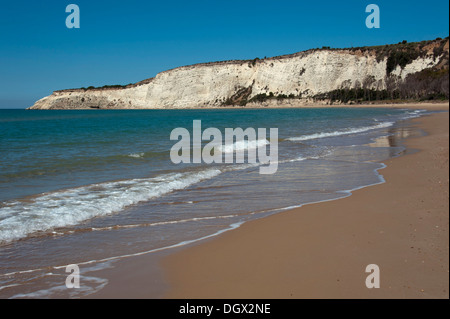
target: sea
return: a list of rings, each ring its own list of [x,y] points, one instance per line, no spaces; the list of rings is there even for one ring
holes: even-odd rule
[[[409,120],[427,114],[425,110],[353,107],[345,108],[322,107],[318,108],[154,110],[0,110],[0,298],[82,298],[101,290],[109,281],[98,276],[99,270],[113,267],[116,261],[192,244],[236,228],[248,221],[307,204],[350,196],[353,190],[385,182],[382,175],[383,161],[406,152],[402,142],[405,137],[423,134]],[[233,141],[220,147],[223,153],[247,153],[254,148],[278,146],[277,171],[273,174],[260,174],[261,163],[174,163],[171,159],[171,150],[177,141],[170,138],[172,130],[181,127],[192,133],[194,120],[200,120],[202,129],[215,128],[224,133],[227,128],[267,128],[267,136],[259,136],[256,143]],[[66,266],[76,264],[83,274],[83,285],[78,289],[67,289]],[[269,128],[278,128],[278,139],[270,139]]]

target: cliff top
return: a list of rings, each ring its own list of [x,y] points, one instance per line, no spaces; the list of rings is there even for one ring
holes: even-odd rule
[[[443,38],[437,38],[434,40],[428,40],[408,43],[407,41],[403,41],[396,44],[390,44],[374,46],[345,48],[343,49],[327,47],[317,48],[290,54],[260,59],[258,57],[251,60],[231,60],[201,63],[178,67],[158,73],[163,74],[175,70],[188,69],[203,66],[223,65],[232,64],[247,64],[251,67],[262,61],[266,61],[286,59],[305,56],[320,51],[331,51],[350,54],[360,55],[375,56],[378,62],[387,58],[387,73],[389,74],[397,65],[404,66],[416,58],[428,55],[435,57],[439,57],[444,53],[438,67],[448,69],[449,37]],[[93,87],[57,90],[53,92],[75,92],[93,90],[99,91],[106,90],[126,89],[150,83],[155,78],[149,78],[138,82],[125,85],[106,85],[102,87]]]

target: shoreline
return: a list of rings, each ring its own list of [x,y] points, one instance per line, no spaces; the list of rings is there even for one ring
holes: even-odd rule
[[[239,228],[214,239],[169,255],[161,261],[170,285],[166,298],[448,298],[448,112],[412,120],[427,132],[427,136],[408,139],[404,142],[408,149],[419,149],[420,151],[384,161],[387,167],[379,171],[387,182],[351,192],[352,196],[333,201],[309,205],[246,223]],[[381,288],[369,290],[365,286],[365,267],[372,262],[380,266]],[[440,154],[433,150],[438,142]],[[433,186],[438,188],[438,193],[428,189]]]
[[[286,105],[286,101],[290,104],[289,100],[283,100],[279,101],[275,100],[276,104],[280,104],[280,106],[271,105],[263,106],[265,105],[242,106],[238,105],[230,106],[216,106],[200,107],[178,108],[104,108],[88,107],[90,108],[48,109],[31,109],[30,107],[22,110],[34,111],[38,111],[42,110],[47,111],[59,111],[63,110],[68,111],[81,110],[79,111],[94,110],[206,110],[210,109],[214,110],[227,109],[274,109],[293,108],[291,109],[300,108],[366,108],[364,107],[373,108],[401,108],[418,109],[437,110],[441,110],[445,108],[445,106],[449,104],[449,101],[445,101],[429,102],[430,101],[418,102],[409,101],[394,103],[375,103],[353,104],[327,104],[320,101],[316,102],[309,102],[295,103],[292,105]]]
[[[371,209],[367,216],[352,212],[352,206],[364,207],[364,203],[380,196],[376,189],[391,184],[390,180],[396,166],[402,168],[403,164],[396,163],[401,159],[430,154],[424,151],[394,158],[383,162],[387,166],[378,172],[387,182],[351,191],[351,196],[283,211],[273,215],[246,223],[237,228],[210,239],[173,249],[120,261],[115,269],[107,270],[102,274],[110,279],[110,285],[87,298],[367,298],[416,298],[448,296],[445,286],[448,286],[448,212],[446,222],[441,228],[446,230],[447,246],[439,249],[446,251],[446,274],[440,273],[439,278],[444,288],[440,287],[441,292],[433,291],[436,281],[414,294],[410,288],[400,289],[398,283],[385,287],[385,280],[393,275],[384,269],[399,269],[398,261],[389,253],[390,258],[377,256],[383,261],[379,263],[382,279],[382,288],[369,290],[365,286],[365,266],[376,261],[361,261],[360,250],[374,246],[378,256],[383,249],[375,244],[378,235],[372,228],[365,227],[376,212]],[[397,223],[392,231],[378,230],[380,236],[398,240],[393,231],[405,232],[405,227]],[[406,139],[407,150],[420,148],[410,142],[433,136],[435,131],[425,137]],[[339,265],[344,260],[356,260],[352,267],[330,267]],[[409,256],[410,262],[401,263],[407,274],[412,263],[417,266]],[[427,110],[449,110],[447,104]],[[434,115],[412,120],[421,122],[441,114]],[[387,212],[382,212],[382,221],[388,221]],[[338,243],[338,251],[326,244]],[[397,262],[394,268],[388,262],[393,260]],[[414,108],[423,109],[423,104],[417,104]],[[408,247],[404,252],[416,251]],[[352,228],[354,221],[360,227]],[[448,171],[448,149],[447,145],[447,175]],[[448,123],[446,130],[448,146]],[[352,245],[356,237],[358,244]],[[420,253],[426,250],[418,247]],[[371,255],[363,251],[361,255]],[[441,113],[446,116],[448,121],[448,113]],[[447,195],[448,199],[448,182],[447,178]],[[446,275],[446,280],[441,279]]]

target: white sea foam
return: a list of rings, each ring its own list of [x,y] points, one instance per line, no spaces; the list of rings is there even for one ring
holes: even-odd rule
[[[267,145],[270,143],[265,139],[260,139],[258,140],[253,140],[251,141],[243,140],[235,142],[232,144],[226,144],[217,148],[217,149],[223,153],[227,153],[238,152],[247,150],[252,149],[256,149],[263,146]]]
[[[217,216],[199,217],[187,219],[168,221],[162,222],[148,223],[140,224],[126,225],[112,226],[96,228],[91,228],[92,231],[101,231],[112,230],[125,229],[143,227],[148,227],[165,225],[192,222],[217,219],[224,219],[236,217],[239,215],[226,215],[224,216]]]
[[[23,201],[17,201],[13,203],[8,203],[0,209],[0,244],[26,237],[33,233],[49,231],[55,228],[72,226],[95,217],[116,213],[131,205],[164,195],[175,190],[180,190],[206,179],[213,178],[222,172],[217,169],[209,169],[198,172],[190,172],[166,174],[155,178],[139,179],[102,183],[45,194]]]
[[[138,158],[143,158],[145,154],[143,152],[141,153],[133,153],[128,155],[129,157]]]
[[[90,294],[94,293],[104,288],[108,283],[107,279],[88,276],[83,275],[83,284],[80,288],[76,289],[67,289],[66,285],[62,285],[54,286],[50,288],[27,293],[23,293],[17,294],[9,298],[10,299],[32,298],[35,299],[46,299],[54,297],[58,298],[63,293],[68,293],[70,298],[76,298],[80,296],[86,296]]]
[[[422,116],[425,111],[426,113],[426,110],[422,109],[418,110],[408,110],[405,116],[404,115],[404,119],[409,119],[416,118]]]
[[[307,135],[305,135],[297,137],[291,137],[286,139],[286,140],[293,141],[301,141],[331,137],[339,136],[343,135],[347,135],[366,132],[371,130],[385,128],[392,126],[395,123],[391,122],[385,122],[370,126],[369,126],[357,128],[350,128],[346,130],[335,131],[331,132],[324,132]]]

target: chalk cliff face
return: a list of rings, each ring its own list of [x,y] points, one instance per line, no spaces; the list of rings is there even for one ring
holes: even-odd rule
[[[253,97],[262,94],[277,96],[295,96],[298,103],[303,103],[318,94],[329,92],[337,89],[359,87],[365,82],[368,88],[380,90],[386,88],[387,69],[388,57],[381,58],[374,50],[351,50],[322,49],[311,50],[290,55],[258,60],[217,62],[181,67],[160,73],[154,78],[124,87],[116,88],[77,89],[56,91],[51,95],[38,100],[30,109],[80,109],[89,108],[112,109],[141,109],[150,108],[155,109],[213,107],[236,104],[243,100],[251,102]],[[403,79],[409,74],[435,67],[442,62],[442,57],[448,54],[448,40],[446,40],[445,50],[437,55],[431,49],[412,60],[403,66],[397,65],[389,75],[398,79]],[[254,102],[249,106],[257,106],[258,103]]]

